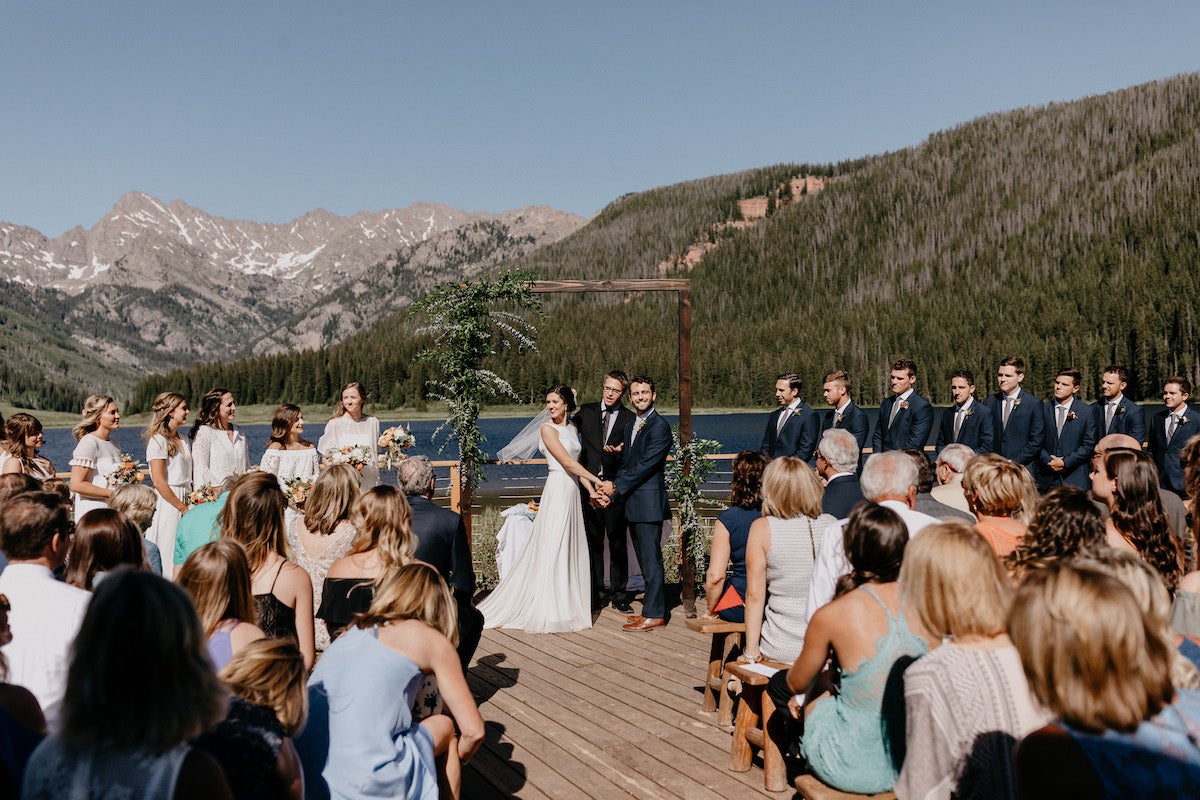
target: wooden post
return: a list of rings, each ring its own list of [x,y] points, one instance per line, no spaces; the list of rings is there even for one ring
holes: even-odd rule
[[[691,308],[690,287],[678,291],[678,375],[680,416],[679,420],[680,442],[684,445],[690,442],[692,435],[691,336]],[[681,583],[681,601],[687,618],[696,618],[694,562],[691,556],[692,540],[680,526],[680,548],[682,556]],[[682,467],[686,475],[693,468],[689,458]]]
[[[462,477],[460,467],[457,461],[450,465],[449,492],[450,509],[462,515],[467,537],[468,546],[470,550],[472,533],[472,516],[470,511],[471,493],[469,489],[464,491],[462,487]]]

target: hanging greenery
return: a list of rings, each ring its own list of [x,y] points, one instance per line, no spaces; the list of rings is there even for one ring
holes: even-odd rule
[[[684,556],[691,559],[696,577],[704,575],[707,569],[708,545],[701,533],[699,510],[701,506],[713,507],[721,504],[703,496],[702,490],[707,478],[715,468],[715,463],[705,456],[721,452],[722,446],[718,441],[694,437],[685,444],[681,443],[679,426],[675,425],[672,430],[676,459],[667,463],[666,474],[668,485],[676,498],[680,520],[680,535],[681,549],[687,542],[687,551]]]
[[[510,383],[482,364],[503,350],[535,351],[536,328],[522,315],[529,312],[540,313],[542,304],[532,293],[530,283],[537,276],[526,271],[511,271],[469,283],[447,283],[438,285],[413,305],[410,312],[421,323],[416,334],[433,336],[433,344],[416,354],[416,360],[433,366],[436,377],[427,381],[428,397],[445,401],[449,407],[448,419],[433,433],[435,445],[441,436],[440,453],[453,437],[458,443],[461,490],[470,494],[484,477],[481,462],[486,458],[477,422],[482,407],[491,397],[520,401]]]

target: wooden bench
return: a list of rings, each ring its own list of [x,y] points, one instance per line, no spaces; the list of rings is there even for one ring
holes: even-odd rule
[[[896,800],[896,793],[890,792],[868,795],[848,793],[829,787],[822,783],[814,775],[801,775],[796,777],[794,784],[797,793],[805,800]]]
[[[726,674],[739,679],[742,684],[741,700],[735,721],[730,754],[730,771],[747,772],[751,767],[755,747],[763,752],[764,784],[767,791],[782,792],[788,789],[786,765],[779,744],[779,735],[766,730],[767,726],[781,722],[771,723],[776,708],[766,689],[769,678],[746,668],[751,665],[730,662],[725,669]],[[759,664],[778,669],[788,669],[790,664],[765,660]]]
[[[718,711],[717,725],[728,726],[732,724],[732,695],[725,689],[724,667],[739,655],[744,644],[745,624],[718,620],[706,620],[698,618],[690,618],[685,621],[689,629],[711,636],[710,656],[704,683],[702,707],[705,712]]]

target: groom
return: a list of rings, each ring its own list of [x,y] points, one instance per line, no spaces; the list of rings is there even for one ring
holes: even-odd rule
[[[630,381],[630,398],[636,412],[636,418],[626,431],[621,464],[614,480],[606,481],[600,487],[602,493],[614,500],[624,500],[626,518],[630,526],[638,560],[645,582],[645,589],[641,615],[630,615],[623,631],[647,631],[665,625],[664,571],[661,544],[663,522],[670,514],[664,474],[666,460],[672,446],[671,426],[654,410],[655,393],[653,379],[639,375]]]

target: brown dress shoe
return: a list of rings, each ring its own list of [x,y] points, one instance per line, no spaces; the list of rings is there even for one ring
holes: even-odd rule
[[[627,622],[632,623],[639,622],[645,618],[639,614],[629,614],[627,617]]]
[[[652,618],[643,618],[637,622],[631,622],[623,626],[623,630],[628,631],[647,631],[659,627],[665,626],[665,619],[661,618],[656,619]]]

